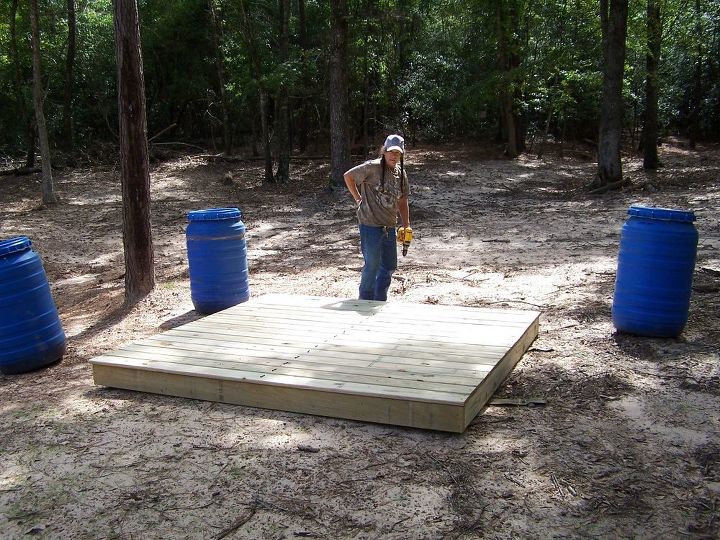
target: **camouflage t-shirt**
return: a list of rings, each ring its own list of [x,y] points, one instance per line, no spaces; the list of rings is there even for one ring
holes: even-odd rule
[[[397,221],[398,209],[398,200],[403,196],[409,196],[409,184],[406,171],[400,180],[400,164],[396,164],[395,171],[385,170],[384,185],[381,181],[382,177],[382,167],[380,158],[368,161],[349,170],[348,174],[352,177],[362,197],[362,201],[357,210],[358,219],[361,224],[373,226],[389,226],[394,227]]]

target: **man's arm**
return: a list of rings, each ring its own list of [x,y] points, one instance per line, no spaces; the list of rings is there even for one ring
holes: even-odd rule
[[[407,196],[402,196],[398,201],[398,208],[401,220],[402,226],[405,227],[410,227],[409,210],[409,200]]]
[[[362,198],[358,190],[355,182],[353,178],[348,171],[344,175],[344,180],[348,189],[353,197],[355,201],[358,206],[361,202]]]

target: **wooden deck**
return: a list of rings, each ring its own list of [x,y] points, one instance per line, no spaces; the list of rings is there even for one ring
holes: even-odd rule
[[[91,360],[95,383],[105,386],[272,409],[461,433],[483,408],[538,334],[538,312],[387,302],[381,302],[289,295],[267,295],[140,341]]]

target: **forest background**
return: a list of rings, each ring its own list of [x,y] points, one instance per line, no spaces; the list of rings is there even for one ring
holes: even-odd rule
[[[717,317],[720,276],[719,100],[720,4],[713,0],[437,1],[190,0],[137,2],[144,68],[142,132],[124,139],[117,58],[128,59],[116,50],[117,7],[133,12],[136,0],[0,0],[0,231],[3,237],[26,234],[41,255],[69,344],[61,363],[28,374],[0,376],[0,528],[6,537],[375,538],[718,538],[720,527],[720,334]],[[488,407],[461,436],[104,388],[95,386],[89,360],[126,344],[200,318],[192,309],[184,229],[188,210],[238,204],[247,227],[251,292],[354,297],[362,264],[352,201],[345,192],[327,192],[344,166],[373,156],[389,131],[404,133],[410,150],[404,162],[412,183],[413,243],[391,286],[393,301],[475,307],[536,309],[542,313],[541,334],[499,390],[498,398],[546,398],[544,407]],[[611,313],[620,228],[629,204],[693,209],[700,235],[688,325],[679,339],[646,338],[614,332]],[[602,126],[612,116],[619,144],[615,156],[630,183],[598,194]],[[58,184],[57,205],[39,201],[38,146],[43,146],[43,178],[51,165]],[[128,206],[139,201],[144,227],[127,243]],[[123,140],[145,149],[138,171],[128,168]],[[146,199],[125,196],[130,183],[144,185]],[[617,91],[619,107],[606,108],[607,90]],[[35,135],[39,117],[46,128],[46,144]],[[131,276],[146,280],[130,295]],[[660,146],[643,144],[654,129]],[[152,245],[150,240],[150,183],[152,190]]]
[[[640,150],[649,113],[660,137],[670,133],[689,137],[691,148],[697,140],[718,138],[720,126],[720,4],[707,0],[650,0],[646,2],[543,1],[367,0],[329,2],[298,0],[186,0],[171,2],[145,0],[138,2],[146,94],[148,135],[153,149],[190,148],[229,154],[243,152],[266,156],[266,180],[287,181],[289,155],[326,154],[335,140],[333,176],[350,161],[350,153],[368,155],[387,132],[402,132],[411,144],[463,140],[501,142],[510,158],[544,140],[597,142],[603,116],[603,11],[625,6],[627,30],[621,106],[624,143]],[[28,168],[35,167],[36,143],[32,91],[33,73],[30,6],[37,4],[42,97],[50,147],[57,153],[54,167],[99,159],[118,143],[118,101],[112,1],[106,0],[3,0],[0,7],[0,155],[6,168],[23,160]]]

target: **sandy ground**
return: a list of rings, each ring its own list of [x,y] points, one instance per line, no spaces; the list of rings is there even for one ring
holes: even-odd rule
[[[181,156],[152,164],[153,222],[157,288],[133,309],[124,309],[120,187],[117,167],[60,170],[54,175],[61,204],[43,209],[38,177],[2,177],[0,238],[27,234],[42,257],[69,343],[63,362],[33,373],[0,377],[0,536],[4,538],[299,538],[716,538],[720,533],[720,330],[717,314],[720,284],[720,150],[714,146],[691,152],[678,144],[661,147],[665,169],[646,175],[637,158],[627,158],[625,168],[635,187],[595,197],[585,192],[596,166],[582,153],[547,151],[541,160],[532,154],[512,162],[457,148],[412,149],[406,163],[413,188],[411,210],[415,239],[392,284],[390,301],[541,310],[540,335],[496,396],[546,398],[545,407],[488,407],[461,435],[410,429],[95,387],[88,359],[197,317],[190,301],[184,230],[188,210],[222,206],[240,206],[246,226],[252,295],[274,292],[355,297],[361,263],[351,198],[346,194],[323,192],[327,163],[296,160],[290,186],[262,186],[260,164]],[[653,339],[615,333],[610,316],[620,230],[630,203],[695,210],[700,237],[689,323],[679,339]]]

